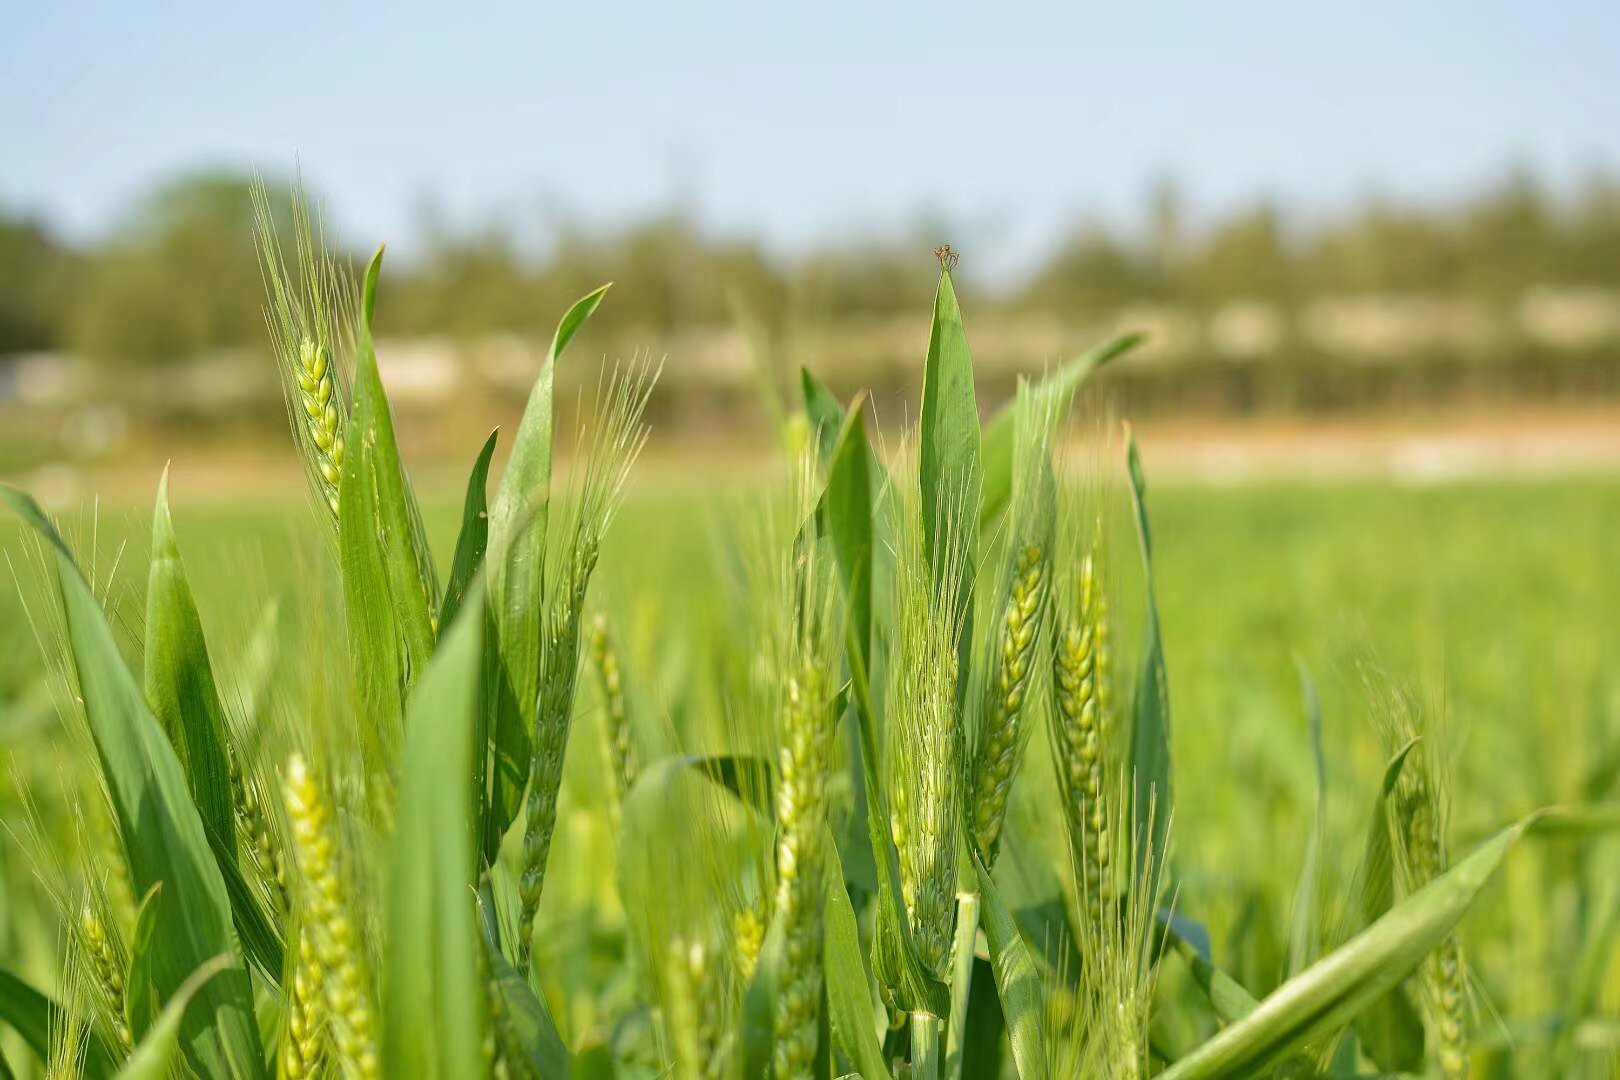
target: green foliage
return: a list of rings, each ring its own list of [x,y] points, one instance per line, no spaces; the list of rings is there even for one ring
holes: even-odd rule
[[[864,394],[846,406],[808,373],[791,508],[729,607],[672,530],[641,533],[588,601],[593,571],[641,432],[644,373],[607,379],[566,499],[552,506],[555,364],[604,298],[598,288],[562,318],[492,499],[487,496],[495,439],[486,440],[444,534],[456,537],[442,593],[375,359],[376,258],[359,294],[334,550],[326,529],[308,530],[333,571],[274,574],[288,607],[285,666],[204,639],[211,601],[239,603],[201,558],[183,567],[164,480],[154,516],[143,635],[144,692],[125,661],[115,604],[99,595],[37,503],[9,490],[4,498],[41,540],[61,617],[65,712],[96,748],[73,782],[109,805],[120,847],[97,864],[89,838],[49,835],[40,873],[59,921],[92,886],[110,956],[128,956],[120,1017],[70,974],[48,997],[0,971],[0,1014],[39,1057],[71,1061],[66,1034],[125,1020],[137,1040],[85,1042],[85,1074],[257,1076],[294,1060],[360,1075],[866,1077],[1067,1076],[1068,1049],[1087,1075],[1144,1075],[1161,1060],[1166,1078],[1417,1068],[1423,1050],[1405,983],[1466,916],[1534,820],[1535,856],[1597,874],[1584,852],[1616,828],[1607,758],[1581,771],[1582,806],[1506,828],[1424,884],[1404,872],[1389,821],[1413,743],[1386,765],[1354,887],[1336,890],[1344,827],[1334,782],[1356,766],[1329,725],[1336,713],[1310,689],[1308,734],[1267,744],[1303,813],[1256,782],[1227,825],[1206,800],[1247,746],[1242,709],[1188,710],[1171,747],[1170,677],[1217,647],[1234,668],[1254,642],[1217,624],[1221,581],[1182,579],[1177,547],[1201,525],[1232,528],[1222,508],[1156,489],[1152,534],[1136,442],[1127,448],[1128,512],[1092,491],[1101,552],[1128,513],[1140,559],[1118,581],[1120,621],[1139,636],[1129,702],[1116,707],[1129,747],[1096,763],[1112,790],[1095,815],[1106,871],[1083,874],[1054,816],[1047,769],[1009,767],[994,787],[998,840],[974,842],[981,811],[966,750],[984,707],[965,688],[1001,687],[1049,714],[1056,704],[1046,676],[997,675],[1039,631],[1039,602],[1005,616],[1032,547],[1067,561],[1057,496],[1054,427],[1083,379],[1135,341],[1119,337],[1058,370],[981,429],[963,312],[948,268],[935,295],[918,427],[892,461],[874,451]],[[564,756],[571,726],[594,720],[574,696],[583,615],[610,608],[630,693],[613,707],[658,722],[623,725],[640,763],[633,784],[590,754]],[[1587,953],[1568,1001],[1579,1015],[1602,1008],[1603,959],[1619,922],[1612,884],[1570,934]],[[1294,817],[1307,855],[1262,886],[1244,878],[1249,849],[1299,850],[1277,823]],[[1574,1020],[1550,1034],[1562,1065],[1585,1066]],[[273,800],[250,828],[248,797],[285,790],[286,821]],[[1176,757],[1177,854],[1170,874],[1171,758]],[[328,256],[301,248],[302,274]]]
[[[151,962],[151,976],[160,1000],[171,1000],[194,970],[222,955],[237,955],[228,894],[178,758],[124,663],[102,611],[68,549],[39,506],[29,497],[6,487],[0,497],[50,545],[84,714],[95,741],[134,888],[145,892],[162,885],[154,901],[155,933],[164,943]],[[181,1023],[180,1036],[188,1062],[208,1075],[222,1077],[263,1076],[263,1057],[253,1015],[249,979],[239,962],[198,992],[198,1008]]]
[[[389,1076],[460,1077],[475,1075],[483,1065],[484,991],[480,978],[480,943],[473,903],[478,867],[475,822],[474,766],[482,746],[476,743],[482,619],[476,605],[454,624],[412,696],[402,759],[399,814],[389,864],[383,1030],[383,1060]]]

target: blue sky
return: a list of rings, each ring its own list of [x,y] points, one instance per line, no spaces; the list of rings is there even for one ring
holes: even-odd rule
[[[838,4],[454,5],[298,3],[100,4],[0,1],[0,205],[42,212],[74,236],[96,235],[157,177],[204,162],[282,171],[299,157],[339,228],[357,242],[386,239],[409,256],[426,206],[460,225],[503,214],[534,227],[561,214],[590,222],[617,221],[681,201],[714,228],[761,235],[784,248],[872,229],[896,231],[926,213],[952,221],[994,263],[1038,248],[1078,215],[1131,220],[1152,177],[1176,176],[1196,211],[1210,214],[1266,193],[1310,213],[1327,212],[1372,191],[1422,199],[1476,186],[1518,160],[1565,184],[1594,166],[1620,167],[1620,3],[1109,4]]]

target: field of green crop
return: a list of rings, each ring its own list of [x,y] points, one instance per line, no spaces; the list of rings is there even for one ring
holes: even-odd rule
[[[273,314],[310,500],[188,501],[181,460],[151,514],[131,492],[53,522],[14,490],[0,534],[16,583],[0,607],[0,804],[8,834],[0,840],[0,1075],[909,1077],[1614,1076],[1620,1045],[1620,564],[1612,557],[1620,484],[1608,478],[1396,488],[1369,484],[1160,487],[1111,434],[1100,451],[1061,416],[1084,360],[981,420],[949,269],[940,277],[917,430],[879,434],[809,378],[776,472],[747,482],[629,481],[655,373],[632,367],[605,380],[580,442],[552,469],[550,379],[542,375],[508,457],[475,465],[467,492],[411,492],[368,336],[375,264],[362,295],[310,252],[291,275],[269,248]],[[596,292],[563,317],[553,359],[603,296]]]

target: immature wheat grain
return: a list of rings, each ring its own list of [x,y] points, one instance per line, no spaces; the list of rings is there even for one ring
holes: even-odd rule
[[[310,933],[297,933],[296,958],[287,991],[286,1030],[282,1045],[281,1071],[285,1080],[301,1080],[317,1075],[321,1064],[321,1011],[319,1007],[322,967]]]
[[[1112,848],[1106,799],[1107,725],[1104,663],[1108,623],[1095,554],[1086,555],[1077,574],[1059,590],[1053,648],[1053,681],[1054,703],[1050,718],[1054,766],[1087,903],[1083,909],[1093,923],[1104,920]]]
[[[1450,934],[1432,951],[1420,969],[1421,996],[1435,1064],[1445,1080],[1465,1080],[1469,1070],[1465,974],[1460,946],[1455,934]],[[1422,758],[1410,772],[1405,772],[1397,809],[1405,876],[1409,891],[1423,887],[1446,869],[1442,791],[1434,776],[1425,773],[1434,748],[1420,744],[1413,752]]]
[[[822,910],[825,898],[823,833],[827,819],[827,780],[832,767],[837,725],[828,677],[812,645],[802,658],[800,669],[789,677],[783,716],[777,797],[778,824],[776,913],[784,928],[784,954],[777,994],[773,1064],[777,1080],[811,1076],[815,1057],[822,982]]]
[[[78,918],[79,942],[111,1031],[120,1048],[127,1053],[134,1047],[131,1033],[125,1018],[126,1002],[125,961],[121,944],[115,939],[93,904],[88,900],[81,906]]]
[[[604,710],[604,727],[610,769],[621,798],[635,782],[637,765],[623,690],[621,669],[617,652],[610,637],[605,616],[598,614],[593,620],[590,633],[589,652]]]
[[[265,806],[258,778],[247,775],[241,767],[240,760],[233,744],[226,741],[227,763],[238,831],[242,834],[251,861],[284,913],[289,911],[288,884],[285,866],[280,852],[281,844]]]
[[[336,380],[328,351],[314,340],[305,337],[299,345],[298,366],[294,374],[301,397],[301,407],[308,437],[316,452],[315,470],[320,482],[324,498],[334,515],[339,512],[338,491],[344,455],[341,403],[336,391]]]
[[[299,753],[289,759],[284,779],[284,794],[298,870],[302,926],[312,939],[320,970],[317,980],[326,1008],[338,1065],[344,1076],[369,1080],[380,1073],[369,987],[360,945],[348,908],[325,797]]]
[[[1038,543],[1026,543],[1016,551],[1000,619],[995,632],[991,668],[986,685],[981,734],[972,772],[973,786],[970,801],[974,817],[975,840],[988,865],[994,862],[1022,740],[1021,718],[1034,669],[1033,653],[1045,608],[1048,576],[1044,550]]]

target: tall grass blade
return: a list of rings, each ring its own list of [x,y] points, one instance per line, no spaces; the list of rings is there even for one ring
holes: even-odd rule
[[[497,431],[492,431],[482,448],[470,473],[464,500],[462,518],[445,593],[439,607],[438,622],[441,637],[447,633],[461,607],[466,592],[483,563],[488,542],[489,518],[486,501],[487,476],[498,437]]]
[[[165,467],[156,497],[147,596],[144,682],[147,702],[168,736],[185,771],[194,800],[210,842],[223,859],[234,860],[236,848],[233,810],[222,703],[217,691],[200,619],[179,553],[168,498],[168,471]]]
[[[380,248],[366,269],[352,412],[348,425],[348,445],[339,485],[339,555],[351,656],[365,714],[361,724],[361,744],[374,768],[395,759],[409,688],[434,651],[432,608],[434,588],[422,569],[428,554],[421,548],[415,504],[408,487],[378,366],[371,328],[382,255]]]
[[[388,1076],[457,1077],[476,1075],[483,1067],[484,990],[479,977],[479,938],[474,905],[478,862],[473,823],[476,718],[481,651],[482,607],[477,604],[456,621],[412,697],[401,769],[399,810],[389,867],[382,1059]]]
[[[517,814],[528,779],[539,690],[541,648],[547,614],[544,592],[544,575],[554,428],[553,391],[555,367],[567,346],[603,299],[610,285],[604,285],[575,303],[559,322],[546,359],[529,397],[490,511],[489,548],[501,554],[490,572],[489,600],[497,630],[498,676],[489,705],[493,760],[489,775],[490,811],[483,840],[485,858],[493,862],[503,835]]]
[[[1145,881],[1150,895],[1157,895],[1167,849],[1168,826],[1173,814],[1170,739],[1170,706],[1153,571],[1153,554],[1146,503],[1146,484],[1134,435],[1127,434],[1127,462],[1146,592],[1141,662],[1133,698],[1129,766],[1134,788],[1132,834],[1137,877]],[[1142,873],[1148,860],[1154,863],[1147,874]]]
[[[985,932],[997,989],[1005,1019],[1007,1034],[1020,1080],[1043,1080],[1046,1071],[1045,1060],[1044,1006],[1040,974],[1016,921],[1001,895],[999,888],[977,852],[970,851],[980,893],[981,923]]]
[[[972,578],[977,565],[977,527],[982,487],[981,437],[971,358],[962,315],[949,269],[942,269],[935,300],[929,344],[924,368],[919,433],[919,474],[924,541],[937,592],[957,613],[958,626],[972,627]],[[959,639],[958,700],[965,691],[971,661],[972,635],[964,632]]]
[[[160,1000],[170,1001],[194,970],[218,956],[237,953],[229,898],[178,759],[123,660],[104,614],[59,534],[33,499],[11,488],[0,488],[0,498],[47,542],[55,558],[59,592],[81,697],[119,828],[133,888],[143,894],[161,882],[165,888],[155,902],[158,932],[166,945],[152,968]],[[265,1073],[247,971],[237,964],[199,991],[198,1009],[188,1011],[180,1031],[187,1062],[206,1075],[217,1077],[259,1077]]]
[[[979,513],[981,529],[989,527],[1012,498],[1016,437],[1016,402],[1008,402],[985,427],[983,437],[983,495]],[[1068,362],[1042,379],[1035,387],[1035,408],[1041,412],[1049,411],[1060,421],[1076,391],[1094,371],[1139,345],[1146,335],[1130,332],[1108,340]]]
[[[250,958],[275,982],[281,969],[283,943],[242,876],[238,860],[225,718],[197,608],[179,552],[168,499],[168,472],[165,468],[159,487],[154,514],[151,562],[148,579],[144,679],[146,701],[167,734],[185,772],[208,841],[223,877],[238,932]]]
[[[1429,884],[1394,907],[1376,923],[1265,998],[1251,1014],[1186,1055],[1161,1075],[1167,1080],[1253,1075],[1316,1037],[1350,1021],[1371,1002],[1411,974],[1466,913],[1532,819],[1526,819],[1504,829]]]
[[[1321,850],[1324,843],[1327,811],[1326,768],[1320,700],[1308,672],[1301,666],[1300,677],[1313,759],[1316,797],[1312,822],[1294,898],[1289,950],[1288,976],[1296,975],[1318,954],[1320,947],[1317,931],[1317,897],[1321,872]]]
[[[824,967],[828,1010],[832,1036],[837,1046],[866,1080],[889,1080],[890,1074],[884,1059],[878,1033],[883,1020],[883,1008],[872,999],[869,979],[862,960],[856,916],[843,881],[836,874],[829,876],[824,928]],[[827,843],[833,844],[829,833]]]
[[[214,977],[229,969],[233,962],[230,956],[220,956],[199,968],[182,983],[154,1021],[141,1041],[116,1075],[116,1080],[161,1080],[174,1075],[176,1054],[179,1045],[183,1019],[193,1000]]]

